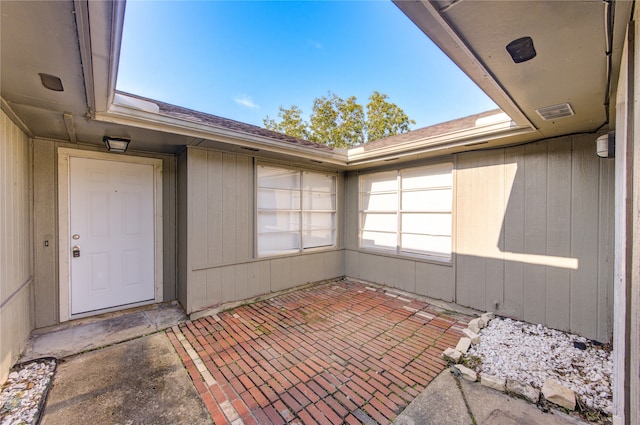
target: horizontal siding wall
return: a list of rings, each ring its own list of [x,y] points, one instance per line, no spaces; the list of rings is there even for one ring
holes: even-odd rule
[[[612,332],[613,244],[613,161],[599,159],[596,155],[593,135],[550,140],[513,148],[458,155],[456,177],[456,301],[460,304],[483,310],[490,310],[530,322],[544,324],[554,328],[569,330],[593,339],[608,342]]]
[[[5,382],[9,370],[20,354],[33,327],[33,277],[31,235],[32,228],[31,213],[31,141],[7,116],[4,112],[0,110],[0,383]]]
[[[183,241],[187,253],[184,261],[187,272],[185,289],[187,302],[182,304],[188,313],[224,303],[249,299],[258,296],[344,275],[344,254],[340,246],[336,250],[311,252],[302,254],[268,258],[254,258],[255,220],[255,194],[254,159],[248,156],[191,147],[185,152],[188,196],[184,217],[187,222],[187,239]]]

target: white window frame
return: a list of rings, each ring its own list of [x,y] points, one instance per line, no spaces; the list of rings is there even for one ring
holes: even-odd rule
[[[311,171],[266,163],[256,164],[256,254],[258,258],[300,253],[319,250],[327,250],[336,248],[338,220],[337,207],[337,197],[338,175],[334,173]],[[296,175],[296,187],[272,187],[261,184],[260,171],[268,169]],[[261,196],[261,191],[270,192],[285,191],[292,192],[294,202],[286,208],[264,205]],[[273,231],[263,231],[264,225],[261,218],[270,215],[276,216],[280,214],[298,215],[290,224],[293,228]],[[279,249],[262,249],[261,237],[265,237],[276,234],[280,234],[285,237],[295,235],[296,246]],[[305,187],[305,176],[317,178],[327,177],[332,181],[328,184],[330,191],[309,189]],[[314,229],[307,217],[313,214],[322,214],[330,216],[331,225],[327,227],[318,227]],[[315,244],[305,235],[313,231],[330,232],[330,240],[326,243]],[[324,203],[329,202],[334,208],[314,208],[311,201],[322,197],[326,198]]]
[[[363,174],[359,178],[359,249],[373,251],[398,256],[404,256],[451,263],[453,248],[453,162],[435,164]],[[403,229],[403,219],[406,220],[405,228],[409,226],[409,219],[418,217],[423,214],[427,220],[430,215],[434,219],[427,224],[428,231],[412,231]],[[435,197],[434,203],[423,206],[403,207],[403,198],[407,205],[412,193]],[[412,237],[416,240],[432,238],[436,250],[417,248],[402,240],[407,241]],[[424,177],[427,182],[434,176],[433,183],[420,186],[411,186],[408,175]],[[371,182],[376,177],[380,179],[376,189],[366,190],[365,185]],[[376,246],[376,238],[383,243]]]

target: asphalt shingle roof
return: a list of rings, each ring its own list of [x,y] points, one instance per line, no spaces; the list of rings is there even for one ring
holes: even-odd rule
[[[118,92],[123,95],[154,103],[159,107],[161,115],[193,122],[209,125],[216,127],[239,132],[263,137],[296,145],[313,148],[326,151],[333,151],[332,147],[283,134],[257,126],[214,115],[201,112],[186,108],[128,93]]]

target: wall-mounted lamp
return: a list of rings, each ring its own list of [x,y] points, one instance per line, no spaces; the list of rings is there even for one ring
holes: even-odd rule
[[[123,153],[127,150],[130,139],[117,137],[104,136],[103,141],[108,151],[116,153]]]
[[[596,153],[599,157],[604,158],[615,158],[615,131],[611,131],[597,138],[596,143]]]

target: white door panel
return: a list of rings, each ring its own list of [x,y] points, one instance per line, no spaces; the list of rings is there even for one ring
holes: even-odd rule
[[[84,158],[71,157],[69,162],[70,180],[70,208],[69,239],[71,282],[71,315],[151,300],[155,298],[154,285],[154,173],[153,165]],[[76,245],[79,249],[79,256],[73,257],[73,249]]]

